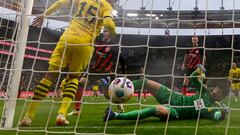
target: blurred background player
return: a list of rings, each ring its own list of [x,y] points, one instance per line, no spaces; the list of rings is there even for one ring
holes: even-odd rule
[[[97,85],[98,84],[92,86],[93,93],[93,97],[92,95],[93,99],[94,97],[98,97],[99,95],[98,96],[99,86]]]
[[[224,120],[225,117],[229,110],[225,105],[219,102],[225,98],[229,93],[229,84],[224,79],[222,83],[218,80],[212,83],[213,90],[206,87],[202,87],[203,83],[201,81],[198,76],[202,76],[201,70],[196,70],[191,74],[190,79],[190,83],[194,84],[197,92],[198,91],[196,95],[190,96],[183,95],[173,91],[164,85],[154,81],[146,79],[142,80],[137,80],[133,81],[134,88],[141,89],[142,85],[153,95],[160,105],[157,105],[141,109],[142,110],[135,110],[130,112],[122,113],[111,112],[113,111],[109,107],[105,110],[104,121],[111,120],[133,120],[142,119],[150,117],[157,117],[161,120],[167,120],[169,116],[169,120],[186,119],[194,119],[198,118],[200,113],[200,118],[210,119],[218,121]],[[202,88],[205,89],[201,92],[200,92]]]
[[[229,71],[229,75],[228,77],[231,83],[231,90],[233,91],[236,103],[238,101],[238,97],[240,88],[240,79],[239,81],[240,77],[240,70],[237,66],[236,63],[232,63],[232,66],[230,70]]]
[[[34,92],[33,101],[29,104],[28,109],[25,116],[20,122],[20,126],[29,126],[31,123],[35,115],[35,111],[41,100],[47,96],[48,92],[52,85],[56,80],[59,76],[59,71],[63,68],[69,68],[69,75],[67,76],[68,80],[64,88],[62,98],[63,96],[63,101],[57,115],[56,120],[56,125],[68,125],[69,123],[66,118],[66,114],[69,107],[73,99],[78,88],[78,82],[80,74],[85,70],[91,58],[94,51],[92,44],[99,33],[103,26],[113,35],[115,34],[115,24],[112,18],[112,6],[105,0],[71,0],[73,1],[65,0],[58,0],[51,6],[45,11],[44,15],[35,18],[33,22],[33,26],[41,27],[45,17],[50,15],[56,11],[64,5],[68,5],[72,8],[72,5],[77,5],[77,11],[71,21],[68,27],[62,35],[56,47],[53,52],[49,61],[49,66],[48,70],[53,72],[48,72],[45,76],[39,83],[36,87]],[[97,18],[101,18],[98,21]],[[72,46],[68,46],[69,43]]]
[[[187,51],[184,57],[183,63],[181,69],[185,72],[184,75],[184,79],[183,83],[182,92],[185,96],[186,94],[188,89],[189,81],[189,76],[190,76],[192,72],[196,70],[199,64],[203,64],[201,65],[205,66],[206,58],[203,54],[203,49],[199,48],[198,47],[198,38],[194,32],[194,34],[192,38],[192,49],[188,50]]]
[[[92,64],[90,67],[90,73],[112,73],[115,69],[117,60],[118,54],[117,50],[119,49],[117,47],[116,49],[110,44],[113,44],[111,38],[110,33],[106,30],[104,30],[102,34],[100,34],[96,41],[95,50],[94,56],[93,56],[92,60]],[[108,84],[115,78],[115,74],[109,75],[97,75],[99,76],[93,75],[95,76],[85,74],[80,80],[79,85],[80,87],[76,94],[75,99],[74,107],[73,111],[67,114],[70,116],[73,115],[79,115],[80,108],[81,106],[81,102],[84,90],[84,86],[86,83],[94,85],[99,85],[99,88],[103,93],[106,98],[109,99],[108,92],[107,94]],[[123,59],[121,54],[120,53],[119,63],[121,67],[125,67],[125,60]],[[119,106],[121,107],[118,107],[118,110],[123,111],[123,107]],[[125,68],[121,68],[121,72],[124,73]],[[103,84],[98,84],[101,83]]]

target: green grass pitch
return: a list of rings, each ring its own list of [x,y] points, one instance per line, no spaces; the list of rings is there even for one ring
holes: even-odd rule
[[[202,119],[198,121],[197,119],[193,120],[180,120],[165,122],[167,121],[161,121],[157,118],[152,117],[138,122],[134,121],[124,121],[122,120],[110,121],[106,124],[103,120],[103,115],[105,108],[109,105],[108,101],[103,98],[95,98],[87,97],[83,99],[86,100],[82,106],[82,110],[80,118],[76,116],[72,116],[68,117],[70,124],[69,126],[57,127],[55,124],[55,119],[57,111],[59,104],[54,104],[51,102],[45,102],[40,105],[37,110],[36,117],[33,121],[31,127],[17,127],[17,123],[20,118],[21,113],[24,106],[25,101],[18,101],[17,106],[14,123],[14,128],[10,130],[4,129],[0,129],[0,135],[15,135],[16,133],[19,135],[61,135],[74,135],[75,133],[80,134],[80,133],[84,134],[91,133],[92,135],[105,133],[108,134],[127,134],[148,135],[164,134],[164,132],[168,135],[194,135],[195,133],[198,135],[225,135],[227,132],[227,135],[240,135],[240,102],[234,102],[232,97],[230,103],[231,111],[227,118],[223,121],[219,122],[208,120]],[[135,96],[133,99],[124,106],[126,111],[128,111],[139,108],[139,105],[130,103],[137,103]],[[157,104],[153,97],[147,97],[147,101],[140,102],[145,105],[152,105]],[[2,113],[3,101],[0,101],[0,113]],[[51,113],[51,107],[53,111]],[[226,98],[226,103],[228,100]],[[107,126],[105,129],[105,124]]]

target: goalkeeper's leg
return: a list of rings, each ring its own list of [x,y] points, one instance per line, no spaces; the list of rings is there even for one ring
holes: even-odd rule
[[[157,117],[163,120],[167,119],[168,115],[171,111],[169,111],[169,108],[164,106],[158,105],[156,106],[150,107],[139,110],[136,110],[124,113],[120,113],[112,112],[111,108],[107,108],[105,111],[105,114],[103,118],[104,121],[111,120],[131,120],[144,119],[150,117]]]
[[[29,104],[27,111],[24,117],[20,122],[20,125],[23,126],[30,126],[33,118],[35,117],[35,113],[36,109],[39,105],[41,100],[42,100],[47,96],[48,92],[51,87],[52,83],[53,82],[55,81],[58,75],[58,73],[47,73],[45,76],[39,83],[36,87],[34,91],[33,101]]]

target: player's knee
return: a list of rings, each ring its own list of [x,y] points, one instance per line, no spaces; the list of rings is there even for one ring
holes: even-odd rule
[[[78,74],[69,74],[68,76],[69,80],[78,79],[80,75]]]
[[[49,71],[59,71],[60,67],[58,66],[57,66],[50,64],[48,68]]]
[[[168,116],[169,111],[166,109],[166,107],[159,105],[157,105],[156,108],[156,116],[160,117],[161,118],[167,118]]]
[[[53,82],[56,80],[59,75],[59,73],[57,72],[48,72],[50,73],[46,73],[46,76],[45,74],[44,78]]]

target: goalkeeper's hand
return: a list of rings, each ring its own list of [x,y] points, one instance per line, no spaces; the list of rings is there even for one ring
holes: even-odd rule
[[[44,19],[44,15],[40,15],[42,16],[39,16],[35,18],[34,19],[33,24],[32,22],[32,26],[39,27],[41,27],[43,23]]]
[[[224,120],[226,116],[229,112],[230,111],[229,107],[226,106],[226,105],[216,101],[215,104],[217,104],[220,108],[221,106],[220,111],[215,112],[214,117],[215,120],[219,120],[220,122],[220,120]]]
[[[199,63],[198,68],[200,75],[201,73],[205,74],[206,70],[204,66],[200,64]]]

